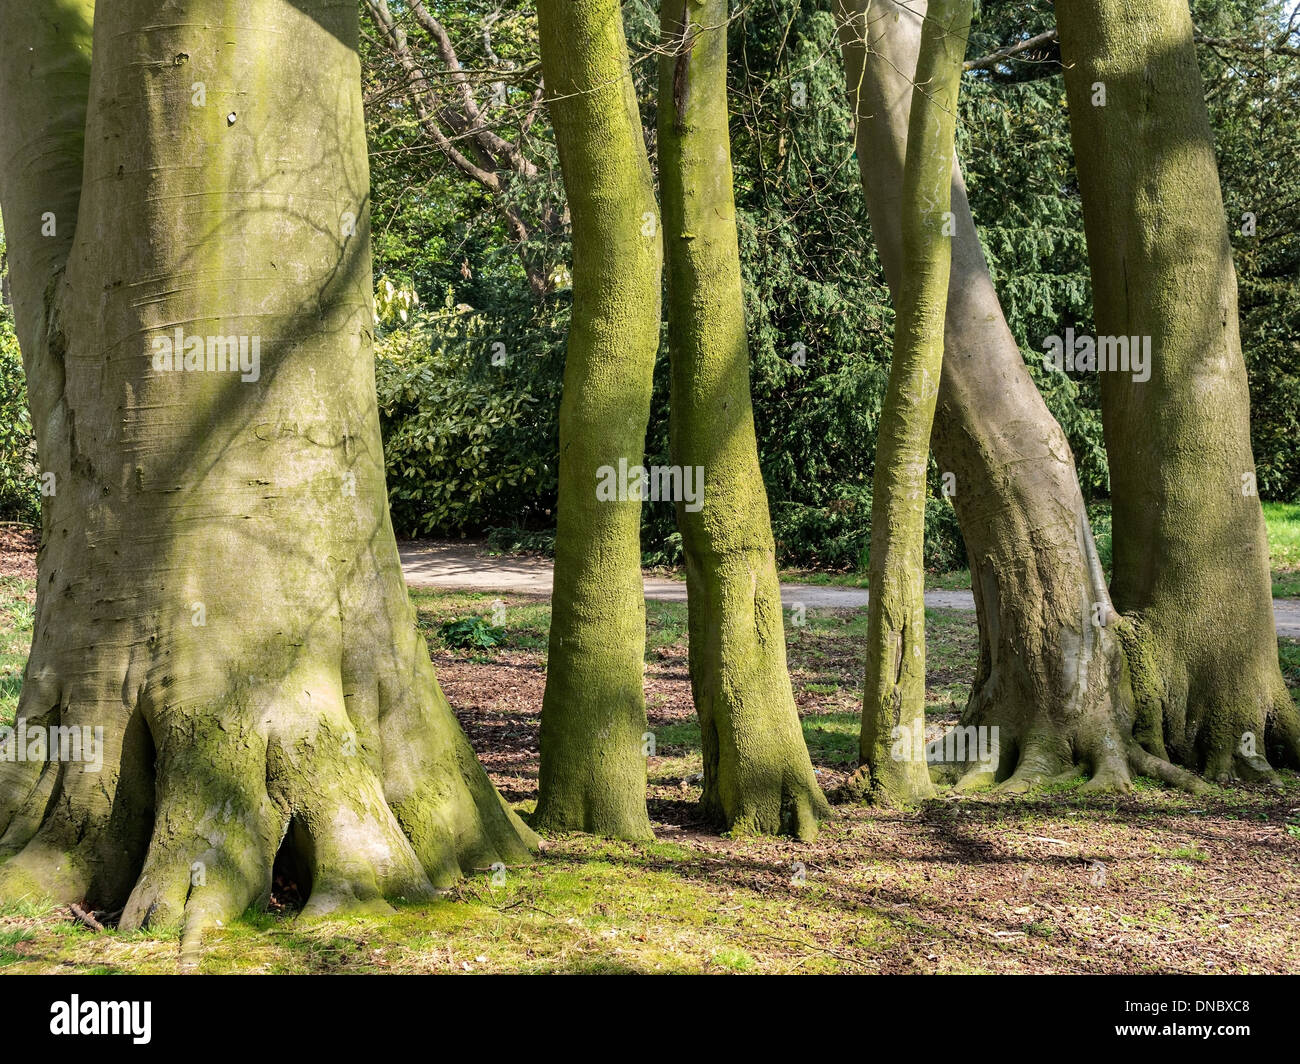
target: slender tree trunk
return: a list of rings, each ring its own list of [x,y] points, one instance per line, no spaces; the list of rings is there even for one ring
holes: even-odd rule
[[[975,682],[961,724],[969,727],[997,729],[997,753],[988,764],[974,757],[946,768],[962,770],[962,787],[997,781],[1017,791],[1081,768],[1091,774],[1090,788],[1128,788],[1131,768],[1192,787],[1193,778],[1147,755],[1131,737],[1134,716],[1123,654],[1067,440],[1037,391],[1002,314],[973,222],[959,165],[954,167],[950,205],[955,223],[945,331],[945,353],[932,443],[941,472],[953,473],[954,502],[970,560],[982,644]],[[909,114],[924,5],[883,0],[841,0],[838,10],[850,103],[854,110],[857,154],[874,237],[896,299],[904,272],[900,195]]]
[[[1133,342],[1150,337],[1150,364],[1142,374],[1128,367],[1101,372],[1101,399],[1113,498],[1115,606],[1132,622],[1127,632],[1135,689],[1149,749],[1214,778],[1267,773],[1268,761],[1300,765],[1300,721],[1280,675],[1272,610],[1268,548],[1250,441],[1248,388],[1238,329],[1236,279],[1187,0],[1074,0],[1056,5],[1073,142],[1082,196],[1098,335]]]
[[[82,171],[86,110],[90,86],[93,2],[58,5],[5,5],[7,34],[0,48],[0,201],[9,255],[15,326],[23,358],[29,407],[42,470],[68,469],[66,415],[63,403],[63,340],[52,342],[48,317],[54,303],[46,297],[61,275],[75,232]],[[57,779],[42,756],[0,759],[0,861],[21,849],[40,828]],[[68,551],[63,539],[50,539],[51,524],[78,520],[66,493],[41,499],[44,530],[38,562],[41,573],[48,571],[52,557]],[[58,698],[34,698],[34,685],[25,681],[15,724],[25,721],[35,727],[59,726]],[[134,787],[139,818],[152,814],[147,787]],[[49,598],[42,580],[38,580],[38,615]],[[137,839],[123,838],[120,844],[139,849],[147,839],[137,832]],[[133,791],[130,779],[118,792],[124,805]],[[0,892],[5,892],[6,867],[0,863]],[[41,885],[37,892],[57,894],[57,887]]]
[[[665,0],[661,13],[664,52],[660,59],[658,141],[668,276],[668,313],[672,376],[670,432],[674,465],[703,471],[703,497],[695,503],[676,502],[688,574],[691,685],[703,736],[704,768],[703,809],[717,823],[736,833],[784,833],[810,840],[829,809],[813,771],[803,738],[786,664],[782,608],[766,494],[759,465],[750,392],[749,362],[733,192],[726,86],[727,0]]]
[[[574,298],[560,412],[560,455],[555,573],[547,677],[541,724],[540,796],[533,824],[548,830],[579,830],[631,839],[651,836],[645,802],[647,725],[643,688],[645,617],[639,546],[640,500],[634,489],[623,499],[600,498],[596,488],[611,470],[634,469],[642,462],[660,325],[662,242],[618,0],[539,0],[539,28],[548,100],[572,218]]]
[[[387,909],[386,899],[424,897],[476,867],[528,858],[533,835],[496,795],[440,691],[406,593],[388,513],[372,365],[368,185],[354,4],[252,0],[236,10],[217,0],[158,5],[150,0],[121,0],[98,11],[89,58],[90,4],[10,5],[0,60],[4,144],[22,144],[0,170],[40,462],[56,492],[46,500],[34,636],[18,713],[25,725],[82,729],[82,757],[4,761],[0,803],[0,898],[41,895],[124,910],[123,927],[184,925],[187,937],[268,897],[278,851],[300,868],[310,892],[306,913]],[[162,359],[178,332],[188,340],[175,364]],[[55,212],[58,237],[41,237],[39,218]],[[84,755],[100,728],[102,765]]]
[[[885,805],[931,796],[933,789],[926,760],[915,756],[925,733],[925,619],[923,551],[927,461],[944,351],[944,326],[951,262],[952,218],[950,208],[957,101],[971,14],[970,0],[932,0],[921,31],[904,164],[900,210],[902,277],[896,296],[895,334],[888,386],[878,423],[871,522],[868,628],[859,769],[848,786]]]

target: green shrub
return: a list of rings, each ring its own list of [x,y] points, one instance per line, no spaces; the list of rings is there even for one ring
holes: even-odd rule
[[[402,535],[450,534],[512,524],[551,523],[556,486],[557,420],[562,361],[562,326],[557,315],[539,317],[505,336],[489,317],[463,305],[453,305],[449,297],[440,311],[413,313],[409,324],[380,334],[376,347],[376,378],[394,528]]]
[[[444,643],[450,647],[466,649],[490,649],[503,643],[506,637],[506,629],[493,625],[483,617],[467,617],[442,622],[438,628],[438,632]]]
[[[842,487],[830,504],[817,506],[783,503],[773,507],[773,529],[777,544],[777,555],[782,565],[817,567],[866,571],[869,565],[871,494],[867,486]],[[966,565],[966,552],[953,507],[947,500],[932,496],[926,498],[925,519],[924,564],[927,569],[944,572],[960,569]]]
[[[0,519],[35,523],[39,521],[40,506],[39,483],[35,446],[26,395],[25,380],[19,347],[8,314],[0,307]]]
[[[554,552],[555,538],[555,529],[527,529],[512,525],[505,527],[496,527],[489,529],[487,539],[489,548],[502,553],[538,553],[551,556]]]
[[[1106,501],[1088,505],[1088,513],[1101,564],[1109,579],[1112,571],[1112,514],[1110,502]]]

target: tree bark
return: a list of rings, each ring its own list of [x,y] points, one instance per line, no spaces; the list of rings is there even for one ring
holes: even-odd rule
[[[13,5],[0,56],[4,143],[23,146],[0,170],[39,457],[57,490],[45,503],[34,638],[17,715],[29,726],[102,729],[103,765],[51,758],[1,763],[0,898],[40,895],[123,911],[122,926],[182,927],[187,938],[268,898],[277,852],[291,858],[309,882],[305,914],[388,908],[386,899],[426,897],[474,868],[527,859],[535,837],[496,795],[440,691],[407,598],[388,512],[373,375],[368,186],[354,3],[254,0],[236,10],[215,0],[169,4],[121,0],[93,16],[89,4]],[[202,344],[189,369],[166,367],[159,343],[181,332]],[[216,369],[216,337],[243,337],[248,357],[239,371]],[[42,237],[36,223],[47,209],[58,214],[58,238]]]
[[[1187,0],[1081,0],[1056,5],[1072,134],[1083,205],[1098,335],[1150,339],[1150,380],[1112,369],[1101,373],[1102,414],[1112,484],[1115,606],[1131,621],[1126,634],[1145,743],[1150,750],[1213,778],[1260,775],[1276,764],[1300,765],[1300,720],[1280,674],[1272,609],[1268,547],[1250,440],[1248,388],[1238,329],[1236,279]]]
[[[944,329],[954,228],[950,207],[955,151],[956,106],[971,15],[970,0],[933,0],[922,25],[908,128],[900,203],[902,274],[895,298],[895,331],[888,387],[878,422],[871,520],[868,626],[859,769],[848,786],[880,804],[903,803],[933,795],[927,760],[914,756],[925,734],[924,510],[930,438],[944,353]]]
[[[572,220],[574,298],[561,400],[557,534],[547,678],[541,722],[539,800],[533,824],[547,830],[575,830],[639,839],[652,835],[645,804],[647,725],[643,689],[645,614],[640,559],[640,500],[632,490],[623,499],[601,499],[596,491],[604,470],[633,469],[642,462],[660,325],[662,245],[649,165],[642,134],[618,0],[539,0],[539,28],[547,94]]]
[[[945,351],[932,443],[941,472],[953,473],[955,506],[970,559],[981,646],[976,676],[961,725],[997,729],[997,753],[989,765],[972,758],[940,768],[966,788],[997,782],[1006,789],[1023,790],[1058,776],[1087,771],[1091,788],[1128,788],[1131,768],[1192,787],[1193,778],[1151,757],[1132,739],[1133,709],[1124,656],[1068,444],[1034,385],[1003,316],[979,243],[958,163],[953,170],[951,204],[955,225],[944,339]],[[895,299],[905,270],[899,197],[923,5],[874,0],[840,0],[837,9],[859,165],[874,236]]]
[[[680,469],[703,469],[703,498],[691,506],[681,497],[676,506],[686,562],[692,692],[701,723],[704,769],[702,808],[712,820],[734,833],[783,833],[810,840],[829,809],[808,757],[786,664],[782,608],[766,494],[759,465],[750,390],[748,351],[734,203],[726,88],[727,0],[665,0],[661,11],[662,47],[659,82],[658,145],[668,277],[668,321],[672,373],[670,431],[673,462]]]

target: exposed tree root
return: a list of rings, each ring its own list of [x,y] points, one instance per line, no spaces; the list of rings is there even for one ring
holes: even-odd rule
[[[162,688],[145,685],[136,704],[115,717],[65,707],[55,718],[115,722],[104,734],[103,765],[97,772],[84,762],[8,762],[0,779],[0,839],[7,859],[0,863],[0,899],[46,898],[64,905],[89,899],[94,909],[123,908],[120,927],[179,931],[191,948],[202,931],[269,901],[276,856],[288,850],[305,883],[304,917],[391,911],[391,901],[423,901],[471,871],[529,860],[537,838],[499,798],[454,719],[412,626],[389,654],[379,652],[343,680],[338,672],[297,663],[278,681],[235,682],[218,700],[166,701]]]
[[[1269,702],[1234,691],[1231,698],[1202,696],[1198,705],[1170,695],[1174,687],[1148,650],[1140,623],[1129,617],[1110,621],[1117,643],[1101,638],[1102,654],[1115,657],[1102,697],[1082,715],[1056,714],[1040,709],[1026,712],[994,687],[977,685],[960,727],[935,746],[954,748],[952,737],[973,725],[998,731],[997,755],[987,761],[964,760],[931,768],[935,780],[964,791],[987,787],[1014,794],[1086,774],[1085,790],[1127,792],[1139,775],[1197,794],[1208,790],[1208,782],[1267,781],[1275,779],[1274,765],[1300,766],[1300,716],[1285,689]],[[1199,721],[1196,733],[1188,734],[1186,721]],[[1260,685],[1239,681],[1246,692]]]
[[[837,804],[858,802],[883,808],[905,808],[935,796],[936,792],[933,786],[918,783],[915,774],[893,774],[873,773],[869,765],[863,764],[831,794],[831,801]]]

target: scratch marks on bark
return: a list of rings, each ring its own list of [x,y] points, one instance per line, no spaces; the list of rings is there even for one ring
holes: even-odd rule
[[[684,9],[679,35],[676,41],[676,56],[673,80],[674,130],[680,134],[685,132],[685,119],[689,98],[690,59],[694,41],[691,35],[691,21],[689,11]]]

